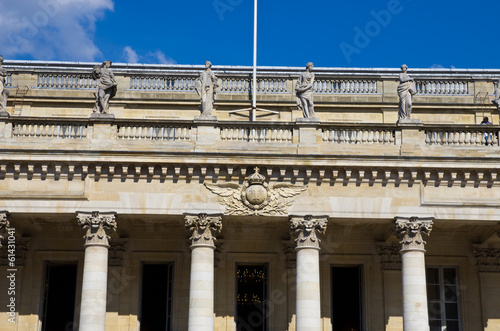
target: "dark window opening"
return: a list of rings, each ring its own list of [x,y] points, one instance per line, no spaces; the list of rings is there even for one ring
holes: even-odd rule
[[[172,330],[173,286],[173,264],[144,264],[142,270],[142,293],[140,321],[140,331],[159,331],[163,330],[167,331]]]
[[[332,267],[331,272],[332,316],[332,321],[333,331],[361,331],[363,327],[362,314],[361,267]]]
[[[42,321],[42,331],[70,331],[78,329],[74,322],[77,279],[77,264],[59,264],[47,263],[45,271],[43,304]]]
[[[268,324],[266,311],[267,293],[267,269],[265,265],[238,265],[236,272],[237,291],[236,296],[236,323],[238,331],[268,331]]]

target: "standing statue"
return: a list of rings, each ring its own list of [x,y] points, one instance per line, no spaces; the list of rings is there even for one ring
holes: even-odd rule
[[[6,113],[7,111],[7,101],[9,93],[9,91],[5,89],[5,85],[6,81],[7,73],[6,69],[2,67],[4,59],[0,54],[0,112],[2,113]]]
[[[93,111],[95,113],[107,114],[109,107],[109,101],[116,95],[117,89],[117,83],[113,72],[109,69],[112,63],[111,61],[107,60],[100,65],[94,66],[92,74],[93,79],[99,80],[98,85],[98,91],[95,95],[96,99],[95,105]]]
[[[212,65],[210,61],[205,61],[205,70],[200,73],[200,76],[196,83],[195,89],[201,98],[201,116],[212,116],[214,102],[215,100],[216,88],[218,87],[217,82],[217,78],[211,69]]]
[[[315,118],[313,99],[313,94],[314,74],[311,72],[314,66],[313,62],[309,62],[306,66],[306,71],[302,73],[298,79],[296,86],[297,105],[299,109],[303,111],[304,118]]]
[[[411,119],[412,103],[412,97],[416,94],[416,90],[414,82],[414,79],[410,77],[407,73],[408,67],[404,63],[401,67],[401,73],[399,76],[400,83],[397,90],[399,97],[399,119]]]
[[[499,113],[500,115],[500,91],[499,93],[500,85],[500,78],[497,82],[494,92],[494,98],[492,101],[492,103],[496,106]]]

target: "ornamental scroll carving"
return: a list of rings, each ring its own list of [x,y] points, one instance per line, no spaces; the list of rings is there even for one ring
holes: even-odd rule
[[[266,177],[259,173],[259,169],[257,166],[254,173],[248,177],[246,182],[242,185],[235,183],[211,184],[205,182],[205,187],[218,196],[218,202],[226,207],[225,214],[230,215],[239,215],[243,216],[248,215],[266,216],[279,215],[287,215],[287,209],[294,203],[294,197],[307,189],[307,186],[284,183],[276,183],[271,189],[265,181]]]
[[[422,235],[430,235],[432,228],[433,222],[433,218],[427,218],[409,217],[411,218],[396,217],[396,222],[394,230],[394,234],[400,239],[401,251],[412,250],[421,250],[425,251],[425,245],[426,243],[423,239]]]
[[[479,245],[473,245],[473,253],[476,258],[477,262],[476,264],[478,272],[500,272],[500,248],[496,247],[492,244],[490,244],[486,247]]]
[[[215,242],[216,240],[215,235],[221,231],[222,227],[222,215],[220,214],[213,215],[201,214],[193,215],[185,214],[185,226],[192,234],[190,238],[192,246],[206,246],[215,247]]]
[[[108,213],[90,212],[78,212],[77,216],[78,224],[86,233],[83,238],[85,239],[85,245],[98,245],[109,246],[109,241],[111,233],[116,230],[117,226],[116,219],[116,213],[112,212]]]
[[[295,242],[298,248],[313,248],[320,249],[320,239],[318,238],[318,234],[323,234],[326,232],[327,224],[327,220],[325,216],[316,217],[311,215],[307,215],[303,217],[291,217],[290,222],[290,232],[292,236],[295,236]]]

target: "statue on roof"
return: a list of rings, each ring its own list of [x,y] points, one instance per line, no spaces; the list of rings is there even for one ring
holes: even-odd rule
[[[109,69],[112,63],[111,61],[107,60],[100,65],[95,66],[93,69],[92,76],[94,80],[99,80],[98,85],[98,92],[94,94],[96,98],[95,105],[93,111],[95,113],[107,114],[109,107],[109,101],[116,95],[117,89],[117,83],[113,72]]]
[[[201,103],[200,108],[202,117],[207,116],[212,116],[214,102],[215,100],[216,88],[218,87],[217,82],[217,78],[211,69],[212,65],[210,61],[205,61],[205,70],[200,73],[200,76],[196,83],[195,87],[194,87],[201,99]]]
[[[407,73],[408,67],[405,63],[401,67],[401,72],[399,76],[400,83],[397,89],[397,91],[399,98],[399,111],[398,115],[399,119],[411,119],[412,103],[412,97],[416,94],[416,90],[414,82],[414,79],[410,77]]]
[[[6,69],[2,67],[4,59],[0,54],[0,113],[7,113],[7,101],[9,93],[9,91],[5,89],[6,80],[7,76],[7,71]]]
[[[296,86],[297,105],[300,110],[302,110],[304,118],[315,118],[314,106],[313,101],[314,75],[312,72],[314,65],[311,61],[306,66],[306,70],[299,77]]]

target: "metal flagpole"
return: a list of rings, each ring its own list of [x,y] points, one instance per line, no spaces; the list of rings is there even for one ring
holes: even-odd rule
[[[257,81],[257,77],[256,73],[257,69],[257,0],[254,0],[254,29],[253,52],[253,81],[252,85],[253,89],[252,94],[252,114],[251,119],[252,121],[256,121],[256,103]]]
[[[253,68],[252,91],[252,104],[251,108],[248,108],[230,111],[229,114],[238,114],[244,112],[249,112],[249,117],[251,121],[256,121],[257,111],[260,111],[268,114],[264,115],[260,115],[263,116],[275,114],[279,114],[279,111],[270,110],[259,108],[257,108],[256,100],[257,94],[257,0],[254,0],[254,29],[253,52]]]

